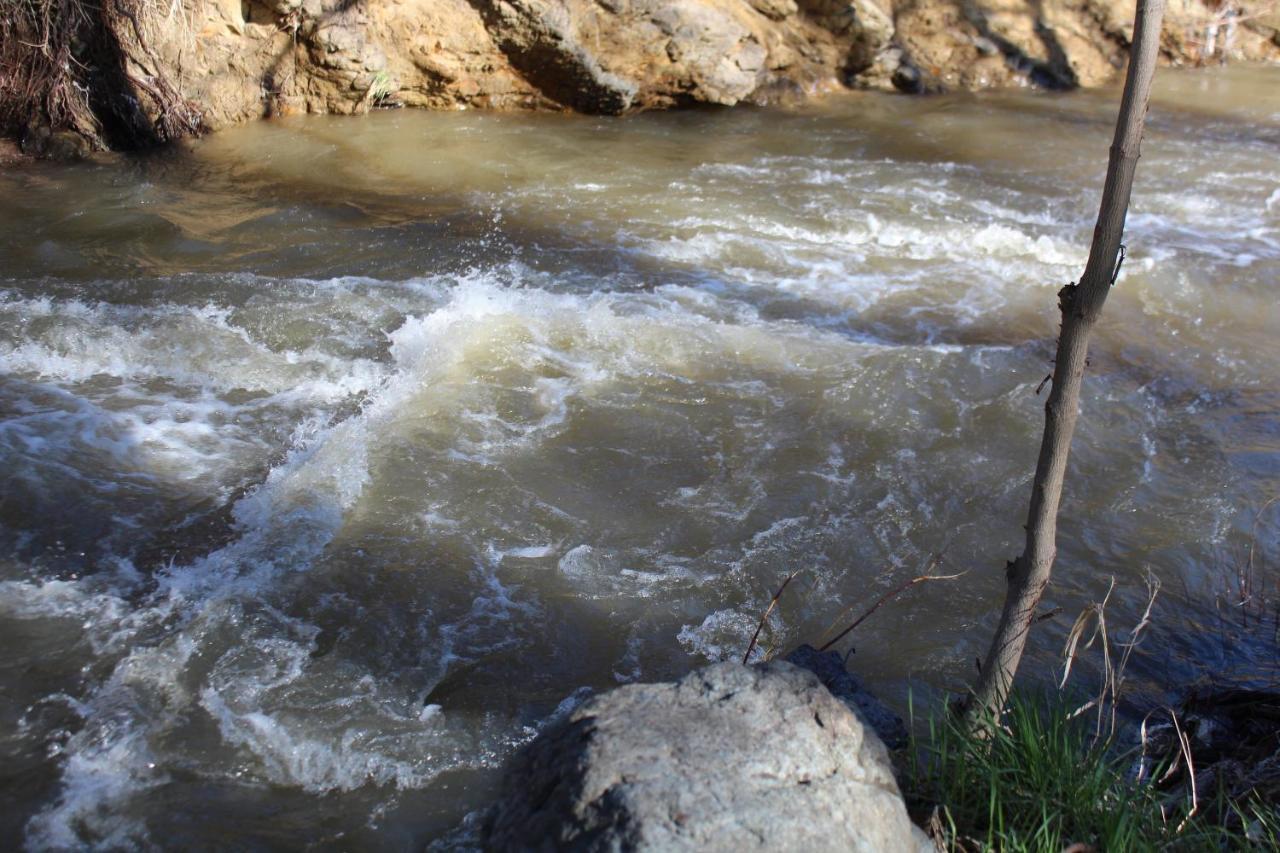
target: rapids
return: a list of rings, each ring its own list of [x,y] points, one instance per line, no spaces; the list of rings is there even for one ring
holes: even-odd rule
[[[592,689],[677,675],[704,661],[742,655],[759,615],[786,574],[802,570],[771,618],[763,650],[814,640],[848,607],[857,611],[943,553],[943,569],[968,575],[911,590],[852,634],[854,667],[901,710],[966,686],[1000,609],[1004,562],[1018,552],[1056,323],[1056,291],[1083,270],[1114,114],[1115,91],[913,98],[847,94],[790,111],[695,111],[622,118],[404,112],[260,122],[157,155],[62,167],[26,164],[0,174],[0,709],[0,838],[31,848],[417,849],[431,840],[460,844],[510,751]],[[1045,605],[1064,612],[1038,627],[1024,672],[1049,681],[1072,619],[1115,581],[1107,618],[1120,638],[1144,609],[1148,570],[1164,583],[1152,627],[1130,666],[1130,700],[1141,705],[1209,672],[1275,676],[1266,641],[1221,615],[1256,512],[1280,485],[1280,71],[1239,67],[1159,76],[1127,239],[1130,254],[1096,339],[1065,500],[1056,578]],[[1258,536],[1258,589],[1276,586],[1276,524]]]

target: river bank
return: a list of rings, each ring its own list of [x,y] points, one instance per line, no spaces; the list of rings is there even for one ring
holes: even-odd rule
[[[70,159],[96,149],[146,147],[263,117],[308,113],[351,114],[393,105],[439,109],[542,110],[619,114],[673,106],[783,103],[852,88],[928,92],[1015,87],[1062,89],[1106,84],[1124,64],[1132,9],[1126,0],[1043,0],[1034,4],[940,0],[516,0],[402,0],[385,4],[328,0],[177,0],[168,6],[149,0],[113,0],[93,7],[76,0],[45,4],[6,0],[0,8],[0,129],[32,154]],[[1267,0],[1227,3],[1179,0],[1170,6],[1162,44],[1164,60],[1173,65],[1280,59],[1280,15]]]

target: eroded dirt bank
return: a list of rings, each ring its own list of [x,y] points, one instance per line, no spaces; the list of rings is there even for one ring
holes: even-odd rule
[[[32,153],[75,154],[89,147],[135,147],[269,115],[303,112],[350,114],[387,104],[430,108],[563,109],[609,114],[698,103],[727,105],[798,98],[843,86],[923,91],[1027,85],[1056,88],[1104,84],[1124,62],[1132,4],[1126,0],[520,0],[171,0],[108,0],[93,7],[80,0],[3,0],[8,14],[0,21],[0,122]],[[1280,12],[1263,0],[1238,5],[1173,0],[1162,45],[1167,61],[1272,60],[1280,57]]]

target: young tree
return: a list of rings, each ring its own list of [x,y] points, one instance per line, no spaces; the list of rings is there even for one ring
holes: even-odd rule
[[[1098,216],[1086,268],[1078,284],[1068,284],[1058,293],[1062,319],[1051,389],[1045,408],[1045,425],[1032,489],[1023,554],[1008,567],[1006,599],[998,626],[966,711],[972,725],[1000,712],[1008,696],[1042,593],[1049,581],[1056,552],[1056,523],[1071,441],[1078,414],[1080,393],[1090,337],[1122,261],[1122,239],[1158,51],[1165,0],[1137,0],[1133,42]]]

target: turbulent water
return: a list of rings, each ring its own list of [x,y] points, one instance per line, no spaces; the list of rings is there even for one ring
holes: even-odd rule
[[[593,689],[678,674],[708,659],[739,656],[778,583],[799,569],[762,639],[766,651],[804,642],[924,569],[934,554],[963,580],[916,587],[853,633],[854,665],[899,707],[966,686],[998,613],[1005,560],[1017,554],[1056,323],[1056,291],[1082,271],[1114,116],[1115,92],[914,99],[853,94],[794,111],[688,112],[609,120],[557,116],[400,113],[254,124],[163,155],[73,167],[21,166],[0,174],[0,643],[0,837],[32,849],[98,847],[407,849],[465,839],[464,816],[483,805],[510,751]],[[1057,574],[1027,670],[1048,679],[1074,615],[1114,585],[1107,618],[1120,638],[1144,610],[1148,571],[1163,582],[1153,627],[1129,666],[1135,702],[1214,671],[1257,677],[1273,666],[1264,631],[1239,630],[1227,603],[1256,512],[1280,484],[1280,71],[1249,68],[1161,75],[1127,238],[1129,255],[1096,340],[1064,509]],[[1260,525],[1254,589],[1275,585],[1276,524]]]

